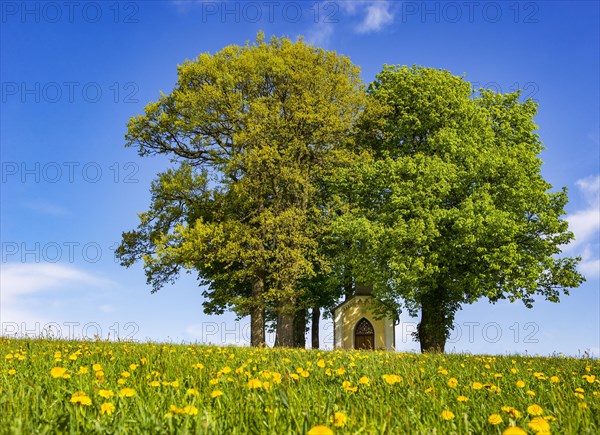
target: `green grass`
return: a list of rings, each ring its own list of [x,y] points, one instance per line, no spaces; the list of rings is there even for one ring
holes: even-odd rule
[[[308,433],[314,426],[323,425],[338,433],[442,434],[451,433],[500,434],[511,426],[518,426],[528,433],[536,433],[529,425],[535,417],[527,411],[533,405],[539,405],[552,434],[600,434],[600,361],[562,357],[549,358],[520,356],[425,355],[387,352],[329,351],[176,345],[19,339],[1,339],[0,345],[0,432],[9,433],[197,433],[232,434],[261,433],[271,434]],[[114,412],[101,414],[101,405],[108,402],[114,405]],[[82,403],[72,403],[73,393],[84,392]],[[494,426],[487,419],[497,413],[502,421]],[[132,397],[120,396],[123,387],[136,392]],[[114,397],[102,398],[99,390],[113,391]],[[454,419],[442,419],[443,411],[452,411]],[[383,375],[398,375],[401,380],[395,383],[393,377]],[[458,396],[465,396],[468,401],[458,402]],[[473,383],[481,383],[481,389],[474,389]],[[221,396],[211,397],[214,391],[222,392]],[[334,426],[336,412],[340,427]],[[513,407],[516,411],[508,412],[504,407]]]

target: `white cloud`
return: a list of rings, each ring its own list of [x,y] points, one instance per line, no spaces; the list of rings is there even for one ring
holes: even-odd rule
[[[363,20],[356,29],[360,33],[364,33],[377,32],[383,29],[387,25],[391,24],[394,20],[394,16],[391,10],[391,3],[387,1],[375,1],[366,6],[366,15]]]
[[[388,0],[350,0],[336,3],[340,9],[332,16],[326,16],[325,9],[323,9],[323,16],[306,31],[306,41],[314,45],[321,47],[327,47],[335,31],[335,25],[340,25],[341,21],[338,11],[346,16],[357,17],[360,23],[354,26],[354,31],[361,34],[378,32],[384,29],[388,25],[393,23],[394,17],[393,2]]]
[[[572,213],[567,216],[567,220],[569,223],[569,228],[575,235],[575,240],[564,250],[573,250],[578,247],[586,245],[594,241],[594,237],[600,229],[600,175],[597,175],[578,180],[576,184],[582,194],[585,201],[585,207]]]
[[[85,272],[81,271],[74,267],[56,263],[8,263],[2,266],[2,272],[0,276],[0,295],[3,302],[15,299],[23,295],[49,291],[53,288],[76,284],[90,286],[103,286],[112,284],[112,281],[104,278],[100,278]]]
[[[13,325],[28,325],[29,331],[37,325],[48,323],[49,313],[61,308],[64,303],[59,294],[65,291],[78,291],[82,288],[98,287],[103,288],[116,285],[113,281],[87,273],[69,265],[46,263],[7,263],[2,265],[0,276],[0,319],[2,323],[2,332],[7,332],[7,327],[13,328]],[[56,297],[50,301],[48,297],[56,293]]]
[[[332,37],[334,32],[334,28],[332,23],[320,22],[312,26],[312,28],[307,32],[306,41],[311,44],[318,47],[327,47]]]
[[[575,183],[584,199],[585,204],[583,208],[568,215],[569,229],[575,234],[575,240],[565,247],[564,251],[568,251],[573,252],[582,257],[582,261],[580,265],[580,269],[583,274],[588,277],[597,277],[600,273],[600,261],[598,252],[599,246],[600,220],[600,175],[594,175],[579,180]]]
[[[353,1],[344,1],[339,3],[343,11],[352,16],[357,15],[361,15],[361,22],[356,26],[355,30],[359,33],[364,33],[379,32],[386,26],[393,23],[394,19],[393,2],[388,0],[357,0]]]
[[[600,276],[600,258],[598,258],[598,253],[597,248],[595,254],[592,248],[593,244],[588,244],[580,254],[582,260],[579,266],[580,271],[588,278],[596,278]]]

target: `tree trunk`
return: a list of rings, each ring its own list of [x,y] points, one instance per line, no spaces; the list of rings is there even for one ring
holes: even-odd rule
[[[264,291],[264,280],[261,276],[254,279],[252,283],[252,295],[254,304],[251,310],[251,346],[256,347],[263,347],[266,345],[265,338],[265,311],[262,299],[262,294]]]
[[[294,317],[294,347],[302,348],[306,348],[306,319],[307,311],[305,307],[296,311]]]
[[[421,302],[421,321],[417,328],[417,334],[420,344],[421,353],[430,352],[436,352],[443,353],[445,350],[447,322],[445,307],[440,292],[436,291],[424,296]]]
[[[320,347],[319,333],[320,311],[320,307],[313,307],[312,311],[311,324],[311,345],[312,349],[319,349]]]
[[[290,305],[283,303],[279,307],[279,313],[277,318],[276,335],[275,346],[280,347],[294,347],[294,325],[295,313],[290,310]]]

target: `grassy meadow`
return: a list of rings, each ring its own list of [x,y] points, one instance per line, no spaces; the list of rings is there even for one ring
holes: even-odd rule
[[[312,434],[429,434],[466,433],[481,434],[600,434],[600,361],[595,359],[556,357],[448,355],[358,351],[329,351],[286,349],[264,349],[147,343],[0,338],[0,432],[5,433],[103,433]]]

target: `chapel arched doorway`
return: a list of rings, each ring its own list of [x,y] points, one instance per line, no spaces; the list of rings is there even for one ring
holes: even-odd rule
[[[355,349],[364,350],[374,350],[374,329],[372,325],[366,318],[362,318],[356,325],[354,332],[354,339]]]

